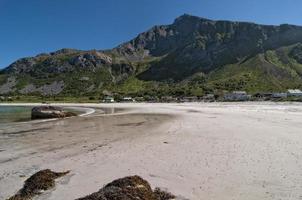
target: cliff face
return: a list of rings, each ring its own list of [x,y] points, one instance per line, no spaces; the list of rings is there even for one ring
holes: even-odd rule
[[[243,22],[215,21],[188,15],[178,17],[171,25],[156,26],[145,32],[140,34],[134,39],[111,50],[103,51],[83,51],[71,49],[64,49],[48,54],[41,54],[35,57],[19,59],[0,73],[0,93],[42,93],[46,95],[51,93],[41,89],[60,82],[60,90],[56,90],[58,94],[82,94],[116,88],[135,79],[135,84],[150,81],[162,83],[166,82],[178,84],[184,82],[195,80],[197,76],[201,76],[203,80],[198,82],[200,88],[209,87],[213,89],[236,89],[259,90],[274,89],[266,86],[272,85],[279,90],[289,87],[301,87],[302,55],[302,49],[299,43],[302,42],[302,27],[291,25],[269,26]],[[235,86],[229,86],[224,82],[235,79]],[[265,76],[265,81],[258,82]]]
[[[225,65],[239,62],[247,58],[251,57],[269,50],[277,49],[283,46],[288,46],[302,41],[302,28],[290,25],[272,26],[266,26],[250,23],[222,21],[213,21],[192,16],[184,15],[175,20],[173,24],[168,26],[156,27],[147,32],[140,35],[134,40],[121,47],[129,47],[133,51],[129,51],[131,56],[127,53],[128,58],[141,52],[147,52],[151,56],[165,56],[162,60],[154,65],[139,77],[148,80],[163,80],[168,79],[181,80],[197,72],[201,72],[208,73],[217,68]],[[172,70],[173,74],[170,73]]]

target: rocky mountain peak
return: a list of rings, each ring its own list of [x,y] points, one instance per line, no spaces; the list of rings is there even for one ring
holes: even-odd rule
[[[196,16],[195,16],[188,14],[184,14],[180,16],[175,19],[173,24],[177,24],[191,22],[195,22],[195,23],[199,21],[200,22],[213,22],[213,21],[209,19]]]
[[[50,55],[55,55],[66,54],[70,54],[82,52],[80,50],[67,48],[63,48],[63,49],[58,50],[54,52],[50,53]]]

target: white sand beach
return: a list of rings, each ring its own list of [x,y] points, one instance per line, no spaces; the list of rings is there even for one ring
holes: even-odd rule
[[[55,171],[71,170],[70,174],[58,180],[55,188],[42,194],[34,199],[53,200],[72,200],[97,191],[105,184],[117,178],[132,175],[138,175],[149,181],[153,187],[165,188],[174,194],[192,200],[269,200],[282,199],[295,200],[302,199],[302,104],[296,103],[256,103],[199,103],[177,104],[130,104],[63,104],[68,106],[97,107],[107,107],[109,113],[115,109],[125,109],[119,112],[105,115],[100,112],[91,112],[87,115],[61,120],[42,122],[16,123],[10,126],[0,127],[0,199],[5,199],[17,192],[29,176],[41,169],[51,169]]]

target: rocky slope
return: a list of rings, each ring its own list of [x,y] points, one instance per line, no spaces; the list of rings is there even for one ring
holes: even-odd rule
[[[40,94],[44,95],[71,94],[80,94],[90,92],[103,87],[109,84],[119,82],[125,79],[134,73],[134,67],[128,63],[114,62],[111,56],[105,54],[100,51],[82,51],[70,49],[64,49],[48,54],[41,54],[35,57],[25,58],[18,60],[2,71],[2,91],[0,87],[0,93],[16,92],[22,94]],[[6,79],[3,77],[11,77]]]
[[[105,91],[139,95],[158,93],[180,94],[179,88],[189,95],[200,94],[208,91],[219,90],[245,89],[252,92],[261,91],[279,91],[292,87],[302,87],[302,38],[302,27],[286,24],[278,26],[259,25],[254,23],[223,21],[215,21],[188,15],[178,17],[171,25],[156,26],[145,32],[140,34],[134,39],[111,50],[101,51],[94,50],[90,51],[82,51],[70,49],[64,49],[48,54],[41,54],[35,57],[21,59],[15,62],[2,71],[0,75],[0,94],[78,95],[101,93]]]

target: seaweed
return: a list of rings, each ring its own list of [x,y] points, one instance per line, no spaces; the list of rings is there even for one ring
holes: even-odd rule
[[[69,171],[63,172],[54,172],[48,169],[44,170],[42,170],[36,173],[26,180],[22,189],[16,194],[8,199],[9,200],[29,200],[33,198],[35,196],[41,194],[42,191],[45,191],[50,189],[54,187],[55,185],[55,179],[56,179],[65,175],[69,173]]]

